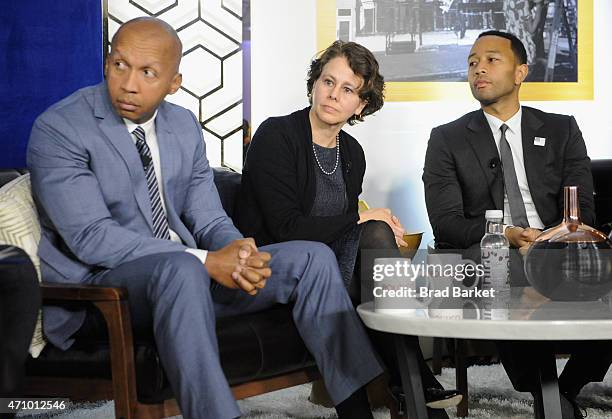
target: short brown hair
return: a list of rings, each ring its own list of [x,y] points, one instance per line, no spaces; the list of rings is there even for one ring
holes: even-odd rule
[[[312,60],[308,73],[307,86],[307,92],[310,102],[312,103],[311,95],[314,84],[321,74],[324,67],[328,62],[337,57],[342,56],[346,58],[352,71],[357,75],[363,78],[364,82],[359,91],[359,95],[360,99],[366,101],[366,105],[360,115],[353,115],[348,120],[349,125],[353,125],[358,121],[362,121],[365,116],[372,114],[382,108],[384,101],[384,89],[385,85],[383,76],[379,72],[379,65],[372,52],[363,46],[354,42],[346,42],[337,40]]]

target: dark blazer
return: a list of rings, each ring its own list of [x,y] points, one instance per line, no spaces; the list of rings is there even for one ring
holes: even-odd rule
[[[481,109],[467,114],[457,120],[432,129],[426,154],[423,178],[427,210],[437,244],[441,247],[463,249],[478,244],[485,232],[485,211],[489,209],[503,209],[504,188],[502,171],[498,153],[490,127]],[[590,162],[582,135],[574,118],[570,116],[548,113],[522,106],[522,133],[523,155],[529,188],[537,211],[544,225],[549,228],[560,222],[563,215],[563,186],[578,185],[582,221],[592,226],[595,219],[592,178],[590,170]],[[546,138],[545,146],[534,146],[535,136]]]
[[[347,211],[344,215],[309,217],[314,201],[316,190],[315,164],[312,147],[312,134],[308,115],[309,107],[286,116],[269,118],[261,124],[255,133],[247,154],[242,180],[241,193],[238,199],[237,212],[237,226],[246,237],[254,237],[258,246],[291,240],[308,240],[331,243],[358,222],[358,197],[361,191],[365,168],[365,158],[363,150],[357,141],[344,131],[340,131],[340,151],[342,162],[341,168],[346,185]]]

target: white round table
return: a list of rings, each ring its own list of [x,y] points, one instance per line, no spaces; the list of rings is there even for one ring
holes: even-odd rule
[[[473,313],[468,310],[445,310],[425,308],[406,313],[382,313],[374,311],[374,303],[370,302],[360,305],[357,310],[365,325],[369,328],[395,335],[398,358],[410,418],[427,418],[417,360],[412,348],[418,343],[418,336],[440,337],[462,339],[546,341],[589,340],[612,340],[612,310],[609,304],[601,301],[593,302],[562,302],[538,301],[537,304],[527,305],[519,297],[523,291],[518,292],[514,289],[510,308],[505,313],[506,319],[490,320],[484,318],[477,308]],[[540,366],[541,399],[536,398],[534,406],[536,417],[561,418],[561,412],[555,358],[551,352],[551,357],[544,359]],[[464,411],[467,416],[467,376],[457,369],[457,388],[461,390],[464,396]]]
[[[612,311],[605,313],[603,303],[586,302],[586,303],[555,302],[555,307],[541,308],[536,316],[518,320],[516,317],[525,313],[519,313],[514,317],[511,309],[509,319],[504,320],[474,319],[459,319],[449,310],[449,317],[431,317],[422,310],[411,313],[382,313],[374,311],[373,302],[360,305],[357,309],[360,316],[368,328],[396,334],[467,339],[512,340],[553,340],[593,340],[612,339]]]

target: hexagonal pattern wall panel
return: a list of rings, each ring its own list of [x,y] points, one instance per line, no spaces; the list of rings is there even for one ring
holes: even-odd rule
[[[183,85],[177,94],[168,96],[167,100],[185,107],[193,112],[201,123],[207,145],[207,154],[212,166],[224,165],[239,169],[242,165],[242,22],[242,0],[107,0],[107,12],[105,19],[107,37],[105,41],[107,50],[112,37],[122,23],[138,16],[155,16],[167,22],[177,30],[183,44],[183,58],[180,69],[183,76]]]

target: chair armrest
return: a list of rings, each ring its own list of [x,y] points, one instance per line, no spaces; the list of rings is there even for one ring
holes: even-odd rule
[[[102,301],[125,301],[128,297],[126,288],[120,288],[106,287],[91,285],[48,284],[44,283],[40,285],[44,302],[50,300],[59,301],[87,301],[91,302]]]
[[[128,294],[126,288],[118,288],[86,285],[48,284],[42,283],[41,287],[43,298],[43,304],[61,301],[65,303],[76,302],[91,303],[100,310],[105,320],[108,331],[111,360],[111,373],[116,412],[128,412],[138,405],[136,386],[136,377],[134,357],[133,340],[128,302]],[[125,417],[135,417],[129,415]]]

